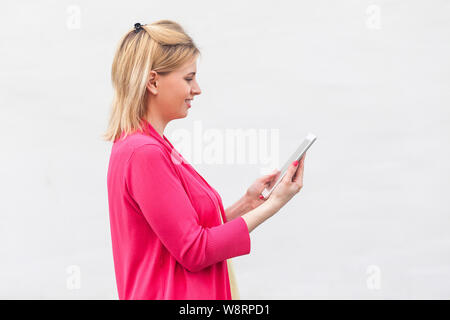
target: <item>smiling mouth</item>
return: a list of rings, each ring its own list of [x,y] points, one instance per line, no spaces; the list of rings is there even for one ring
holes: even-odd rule
[[[186,105],[190,108],[191,106],[191,102],[189,100],[185,100]]]

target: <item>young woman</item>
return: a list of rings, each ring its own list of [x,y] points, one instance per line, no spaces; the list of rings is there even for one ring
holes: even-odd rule
[[[108,197],[113,255],[119,299],[240,299],[230,258],[250,253],[250,232],[278,211],[302,188],[304,156],[297,170],[298,163],[292,164],[282,181],[267,200],[259,198],[264,188],[272,185],[280,171],[261,177],[255,181],[240,200],[225,210],[220,196],[177,151],[164,134],[165,127],[172,120],[186,117],[192,101],[201,91],[196,79],[196,62],[200,53],[193,41],[177,23],[166,19],[145,25],[136,24],[121,40],[116,51],[112,67],[112,81],[115,93],[108,128],[104,139],[113,142],[107,176]]]

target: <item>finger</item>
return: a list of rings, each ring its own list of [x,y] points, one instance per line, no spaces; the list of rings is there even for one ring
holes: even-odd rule
[[[282,180],[282,182],[288,182],[288,183],[292,182],[292,179],[295,173],[298,168],[299,164],[297,160],[295,160],[288,168],[285,175]]]
[[[271,172],[268,176],[271,178],[274,176],[275,176],[281,171],[277,169],[275,169],[275,170]]]
[[[262,177],[263,182],[268,183],[269,183],[274,180],[279,173],[280,171],[277,169],[275,170],[271,173],[267,175]]]
[[[302,183],[303,179],[304,166],[304,162],[306,154],[304,155],[303,155],[300,162],[299,167],[294,176],[293,180],[294,182],[298,182]]]
[[[275,174],[275,173],[279,170],[275,169],[273,171],[267,174],[262,176],[264,178],[269,178]]]
[[[266,188],[270,189],[275,184],[278,179],[280,175],[280,172],[278,172],[270,181],[266,182],[267,186]]]

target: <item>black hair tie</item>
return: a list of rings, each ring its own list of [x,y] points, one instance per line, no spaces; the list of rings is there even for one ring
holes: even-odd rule
[[[146,25],[147,24],[142,25],[139,23],[135,23],[134,28],[135,28],[134,32],[137,33],[142,29],[144,29],[141,27]]]

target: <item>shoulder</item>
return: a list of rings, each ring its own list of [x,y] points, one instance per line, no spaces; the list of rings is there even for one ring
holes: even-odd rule
[[[159,141],[153,137],[142,133],[136,132],[137,133],[133,133],[128,136],[123,140],[119,141],[118,144],[122,147],[129,148],[127,149],[133,150],[142,146],[151,144],[156,145],[160,145]]]
[[[174,168],[174,164],[169,153],[161,146],[159,142],[153,142],[147,141],[147,142],[134,145],[129,155],[127,163],[127,167],[133,170],[144,170],[159,171],[169,173],[176,174],[176,169]]]
[[[125,167],[125,178],[128,183],[140,183],[141,185],[150,185],[154,183],[159,183],[162,181],[172,181],[179,180],[180,175],[171,158],[159,144],[146,143],[135,147],[129,157]]]
[[[165,158],[165,154],[162,147],[157,143],[145,143],[133,147],[133,148],[130,154],[129,161],[137,161],[142,160],[146,161],[151,160],[162,160]]]
[[[161,150],[160,142],[153,137],[144,134],[138,133],[133,133],[126,137],[125,139],[114,142],[112,149],[112,155],[119,156],[123,160],[129,161],[132,156],[138,151],[142,152],[141,150],[147,151],[152,150]]]
[[[170,155],[168,155],[159,141],[153,137],[139,133],[133,133],[124,139],[114,142],[111,152],[111,158],[113,162],[123,163],[127,168],[131,163],[142,162],[152,159],[153,161],[160,160],[170,159]]]

